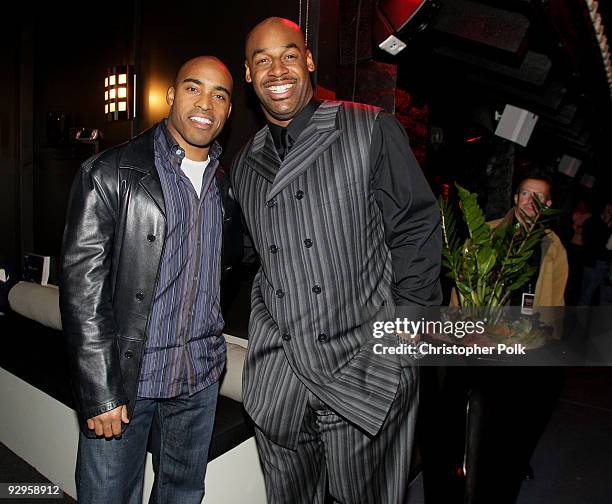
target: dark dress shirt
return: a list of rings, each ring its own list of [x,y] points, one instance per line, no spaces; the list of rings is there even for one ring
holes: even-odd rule
[[[269,128],[277,151],[282,160],[285,146],[282,139],[283,135],[283,130],[287,131],[288,151],[298,138],[302,131],[305,129],[321,102],[314,99],[309,102],[299,114],[293,118],[293,119],[286,128],[280,126],[272,123],[268,123]]]

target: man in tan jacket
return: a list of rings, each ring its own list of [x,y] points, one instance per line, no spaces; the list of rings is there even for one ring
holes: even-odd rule
[[[522,480],[531,473],[529,461],[554,409],[564,381],[562,369],[550,367],[510,367],[506,368],[475,369],[472,378],[472,396],[470,403],[473,407],[475,417],[469,420],[478,424],[478,431],[472,439],[477,440],[472,448],[468,448],[468,468],[472,469],[472,481],[468,473],[466,502],[473,504],[512,504],[516,502]],[[524,286],[511,294],[508,306],[522,306],[526,296],[532,296],[534,307],[564,306],[564,292],[568,275],[567,252],[554,231],[547,229],[542,239],[540,247],[536,247],[529,263],[537,270]],[[514,205],[504,218],[488,222],[492,226],[524,224],[526,219],[535,217],[538,211],[534,204],[534,196],[549,208],[552,204],[550,180],[539,176],[529,176],[521,181],[514,196]],[[540,315],[540,319],[555,326],[555,337],[560,338],[561,329],[552,312],[544,310]]]
[[[423,404],[430,400],[427,418],[443,418],[446,425],[450,417],[461,427],[441,434],[439,429],[435,430],[436,438],[433,442],[431,434],[425,434],[424,468],[425,504],[515,504],[523,480],[530,472],[529,461],[555,406],[564,381],[562,368],[549,367],[478,367],[473,368],[448,368],[441,389],[433,399],[422,396]],[[531,296],[534,307],[563,306],[568,270],[567,254],[558,236],[551,230],[546,230],[539,247],[535,248],[529,264],[536,267],[533,277],[522,287],[511,294],[508,305],[520,307],[525,296]],[[549,208],[552,204],[551,185],[547,179],[536,175],[522,179],[514,196],[514,205],[503,218],[487,222],[493,228],[505,225],[524,225],[525,217],[535,217],[534,195]],[[551,319],[549,323],[558,326],[552,312],[544,309],[540,314],[540,320]],[[458,304],[457,294],[453,291],[451,303]],[[466,403],[469,399],[469,418],[465,418]],[[555,327],[555,336],[560,337],[560,327]],[[465,474],[460,467],[465,464]],[[448,446],[461,447],[454,450]]]
[[[544,237],[532,260],[538,262],[537,272],[531,282],[529,282],[510,299],[508,305],[520,305],[522,292],[527,291],[535,295],[534,306],[539,307],[564,306],[564,292],[568,277],[568,263],[566,250],[555,232],[547,228]],[[533,203],[533,196],[537,196],[543,204],[550,208],[552,204],[550,182],[546,178],[538,176],[529,176],[521,181],[514,196],[514,205],[503,218],[496,219],[488,222],[489,227],[495,228],[516,223],[524,224],[524,214],[530,217],[535,217],[536,213]],[[451,305],[459,305],[456,291],[453,289],[451,296]]]
[[[558,236],[552,230],[548,229],[541,243],[540,254],[534,254],[540,263],[538,268],[537,279],[534,286],[527,284],[526,289],[535,290],[534,306],[544,307],[549,306],[564,306],[564,292],[568,276],[568,268],[567,253]],[[489,226],[496,227],[515,221],[524,224],[524,216],[535,217],[537,211],[533,203],[533,197],[537,196],[541,202],[549,208],[552,204],[550,182],[545,178],[537,176],[530,176],[521,181],[514,197],[515,206],[502,218],[489,222]],[[511,305],[518,304],[511,301]]]

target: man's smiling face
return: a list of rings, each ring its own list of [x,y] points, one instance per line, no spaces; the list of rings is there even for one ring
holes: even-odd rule
[[[167,102],[171,107],[167,124],[168,129],[180,146],[184,148],[187,158],[194,160],[202,160],[206,159],[210,145],[221,132],[226,121],[231,111],[231,95],[233,83],[231,75],[225,66],[218,60],[212,57],[200,57],[189,61],[181,68],[177,76],[175,84],[167,92]]]
[[[267,119],[274,124],[285,126],[303,109],[313,96],[313,90],[309,75],[315,68],[311,52],[305,48],[302,33],[296,25],[286,20],[271,18],[257,25],[248,36],[246,46],[246,81],[253,83],[254,90],[260,101]]]

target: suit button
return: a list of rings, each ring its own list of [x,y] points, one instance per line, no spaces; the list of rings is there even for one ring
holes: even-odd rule
[[[285,333],[281,336],[284,341],[288,341],[292,339],[291,338],[290,334],[286,333]]]
[[[269,251],[273,254],[276,254],[278,251],[279,250],[277,245],[274,244],[269,247]]]
[[[135,298],[139,301],[143,301],[144,299],[144,294],[141,292],[137,292]]]
[[[322,291],[321,287],[318,285],[314,285],[312,288],[312,292],[316,294],[320,294]]]
[[[277,203],[276,199],[272,199],[272,200],[267,201],[266,205],[270,208],[274,207],[278,204]]]
[[[306,248],[311,248],[313,244],[312,240],[308,238],[304,240],[304,244]]]
[[[298,190],[295,194],[295,198],[299,200],[303,199],[304,195],[304,192],[302,190]]]
[[[279,289],[276,291],[276,295],[279,299],[280,298],[284,297],[285,294],[283,290],[281,289]]]
[[[150,235],[147,235],[147,240],[150,242],[154,242],[156,240],[156,236],[152,234],[148,234]]]
[[[128,359],[131,359],[133,356],[134,355],[132,351],[131,350],[128,350],[124,353],[124,357]]]
[[[327,334],[326,333],[322,333],[318,335],[318,341],[322,343],[328,342],[329,338]]]

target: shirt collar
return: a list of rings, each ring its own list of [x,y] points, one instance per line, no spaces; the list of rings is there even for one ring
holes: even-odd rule
[[[167,119],[165,119],[159,123],[159,134],[156,136],[165,155],[168,160],[173,161],[180,164],[185,156],[185,151],[178,143],[167,128]],[[222,152],[222,148],[216,140],[211,144],[208,155],[210,160],[209,166],[214,166],[213,162],[219,159]],[[172,171],[172,163],[164,163],[165,168]]]
[[[314,113],[322,102],[313,98],[291,121],[286,128],[289,136],[292,143],[294,143],[308,124]],[[278,125],[269,122],[268,124],[275,146],[278,151],[281,147],[281,132],[284,128]]]

